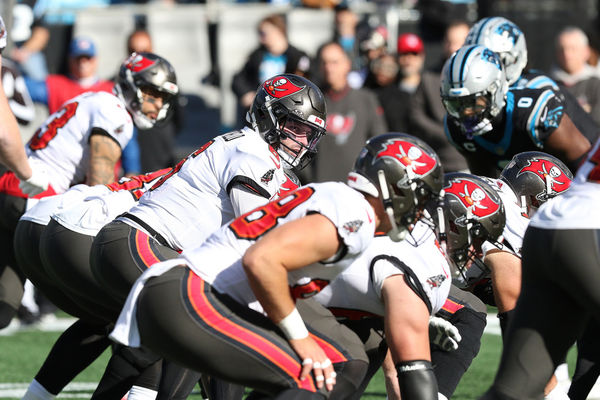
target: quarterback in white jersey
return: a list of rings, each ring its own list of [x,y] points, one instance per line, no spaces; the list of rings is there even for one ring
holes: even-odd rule
[[[215,232],[198,248],[184,251],[179,258],[155,265],[141,276],[133,287],[112,335],[114,339],[129,345],[144,345],[169,359],[201,372],[273,395],[296,394],[302,398],[315,398],[315,392],[326,390],[343,398],[354,392],[365,372],[366,358],[359,340],[329,318],[306,311],[304,302],[298,302],[298,310],[294,306],[294,299],[310,297],[320,291],[364,252],[372,241],[376,229],[389,233],[398,241],[406,228],[405,221],[419,214],[427,203],[440,197],[441,171],[438,156],[418,139],[399,134],[388,134],[371,139],[359,155],[349,183],[355,190],[342,183],[331,182],[304,186],[277,200],[241,216]],[[336,381],[332,364],[346,363]],[[179,328],[172,335],[164,330],[167,326]],[[217,354],[230,360],[225,364],[218,361]]]
[[[104,184],[114,181],[115,167],[121,155],[121,150],[132,137],[133,125],[148,127],[165,118],[178,91],[174,69],[166,60],[151,53],[133,54],[121,65],[113,93],[88,93],[78,96],[64,104],[61,109],[51,115],[34,134],[26,146],[29,160],[35,171],[42,171],[50,179],[46,190],[40,193],[30,182],[20,181],[13,172],[9,171],[0,176],[0,196],[2,200],[0,239],[4,246],[0,263],[0,285],[7,290],[0,290],[0,329],[9,323],[20,303],[24,278],[14,258],[13,237],[19,218],[34,202],[27,199],[30,194],[37,193],[33,198],[37,199],[65,191],[74,184],[85,183],[89,185]],[[4,274],[5,269],[13,270]]]
[[[324,133],[324,121],[326,116],[324,97],[318,88],[307,79],[291,74],[285,74],[264,82],[256,97],[255,103],[264,102],[266,97],[280,96],[269,103],[269,107],[280,106],[279,116],[285,108],[286,118],[265,132],[248,127],[216,137],[188,156],[141,198],[138,205],[101,230],[94,241],[91,256],[92,267],[99,283],[111,295],[123,302],[136,277],[155,262],[165,260],[164,256],[148,257],[147,245],[132,237],[145,236],[144,243],[156,243],[157,248],[168,248],[172,254],[200,245],[211,233],[230,220],[297,187],[284,170],[295,166],[294,162],[286,157],[289,148],[293,148],[298,160],[310,159],[317,143]],[[277,135],[277,143],[267,140],[268,135]],[[264,111],[261,118],[270,120],[270,116]],[[273,81],[280,82],[278,87],[272,89]],[[311,153],[304,149],[303,145],[309,145]]]
[[[569,348],[582,333],[590,317],[600,318],[600,294],[598,290],[600,283],[600,244],[599,240],[600,216],[598,209],[600,198],[598,163],[600,142],[597,142],[588,155],[587,161],[580,167],[568,192],[542,205],[531,221],[523,240],[522,261],[523,266],[522,289],[507,336],[499,369],[493,385],[482,398],[487,399],[533,399],[542,397],[545,385],[559,362],[564,359]]]

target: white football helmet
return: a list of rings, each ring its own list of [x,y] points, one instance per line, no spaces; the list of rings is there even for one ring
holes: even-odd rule
[[[491,120],[501,112],[505,105],[505,97],[508,90],[508,85],[502,63],[496,53],[486,47],[478,45],[468,45],[460,48],[446,61],[441,76],[441,95],[444,106],[449,115],[459,120],[464,133],[468,136],[475,136],[483,134],[492,130]]]
[[[465,41],[465,45],[482,45],[490,49],[498,54],[504,66],[506,74],[506,78],[510,85],[516,82],[521,75],[527,64],[527,48],[524,34],[517,25],[505,18],[501,17],[489,17],[480,20],[471,28]]]

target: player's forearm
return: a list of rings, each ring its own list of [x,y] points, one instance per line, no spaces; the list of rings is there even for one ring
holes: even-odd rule
[[[243,258],[243,265],[251,287],[257,299],[261,304],[264,310],[273,322],[277,323],[290,314],[294,308],[294,303],[289,293],[289,287],[287,281],[287,270],[279,263],[272,259],[260,249],[260,245],[256,245],[247,251]]]

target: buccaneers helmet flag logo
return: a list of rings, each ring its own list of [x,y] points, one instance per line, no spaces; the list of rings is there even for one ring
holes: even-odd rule
[[[153,65],[156,62],[146,58],[142,55],[134,53],[126,62],[126,67],[133,72],[139,72]]]
[[[264,82],[263,87],[268,94],[272,97],[280,99],[288,96],[298,92],[305,88],[303,86],[301,87],[296,85],[283,76],[279,76],[272,79],[268,80]]]
[[[571,183],[571,179],[557,166],[551,161],[543,159],[532,159],[527,166],[521,168],[517,174],[517,177],[525,173],[533,173],[542,180],[545,185],[548,178],[550,181],[552,191],[559,194],[567,190]]]
[[[436,166],[436,160],[417,146],[407,141],[399,139],[394,139],[388,141],[384,144],[385,148],[377,153],[375,159],[383,157],[389,157],[395,159],[406,167],[411,169],[417,176],[424,176],[433,170]]]
[[[500,209],[500,204],[497,203],[489,197],[483,188],[482,188],[474,182],[468,180],[458,179],[450,182],[450,186],[444,188],[445,193],[456,197],[467,209],[471,209],[472,212],[476,217],[481,218],[492,215]]]

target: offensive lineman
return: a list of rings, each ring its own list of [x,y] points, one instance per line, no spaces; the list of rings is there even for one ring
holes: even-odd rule
[[[513,320],[508,330],[499,369],[493,385],[482,398],[487,399],[537,399],[543,396],[544,386],[575,340],[583,331],[590,317],[600,318],[600,297],[597,289],[600,284],[600,254],[598,238],[600,227],[600,211],[597,206],[600,199],[600,192],[598,164],[600,141],[597,141],[577,173],[568,192],[541,206],[530,222],[523,241],[523,262],[522,292],[517,303]]]
[[[121,155],[121,151],[132,137],[133,124],[147,126],[165,118],[177,90],[175,74],[170,64],[159,56],[149,53],[134,54],[122,64],[119,78],[113,93],[85,93],[65,103],[60,110],[51,115],[34,134],[26,146],[27,155],[35,170],[43,171],[48,177],[48,185],[45,191],[36,195],[35,199],[66,191],[71,185],[84,182],[90,185],[113,182],[114,178],[114,168]],[[9,171],[0,176],[0,198],[3,203],[1,217],[3,222],[0,235],[3,248],[1,264],[3,271],[0,282],[4,289],[0,304],[0,327],[6,326],[14,315],[22,297],[24,276],[18,269],[14,254],[13,241],[14,231],[20,216],[24,213],[28,203],[28,193],[34,193],[31,186],[25,182],[20,183],[14,173]]]
[[[184,251],[180,258],[158,264],[142,275],[133,288],[112,336],[116,340],[133,345],[142,344],[177,362],[212,376],[251,387],[275,398],[322,399],[329,390],[329,398],[345,398],[354,392],[365,372],[366,358],[358,339],[322,313],[312,314],[314,302],[293,304],[295,299],[309,297],[318,292],[360,255],[372,240],[375,230],[386,232],[396,241],[406,237],[408,224],[415,221],[424,204],[440,196],[441,182],[432,180],[436,187],[431,187],[423,178],[440,168],[438,159],[414,144],[405,148],[406,141],[400,136],[392,134],[375,138],[360,152],[354,171],[374,189],[378,197],[351,188],[343,183],[333,182],[306,185],[278,200],[244,215],[219,229],[201,247]],[[407,378],[415,385],[421,375],[407,368]],[[223,356],[230,362],[219,362]],[[320,325],[327,320],[333,325]],[[184,301],[169,301],[182,297]]]

